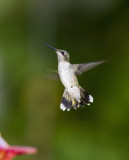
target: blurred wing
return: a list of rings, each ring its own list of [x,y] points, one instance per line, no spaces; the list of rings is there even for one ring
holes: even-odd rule
[[[59,79],[59,75],[57,70],[56,72],[51,73],[46,75],[47,78],[54,80],[58,80]]]
[[[81,75],[82,73],[87,71],[105,62],[106,61],[99,61],[97,62],[93,62],[81,64],[73,64],[73,67],[76,75]]]

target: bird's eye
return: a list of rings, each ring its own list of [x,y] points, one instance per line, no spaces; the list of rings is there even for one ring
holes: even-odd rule
[[[60,52],[64,55],[66,53],[62,52]]]

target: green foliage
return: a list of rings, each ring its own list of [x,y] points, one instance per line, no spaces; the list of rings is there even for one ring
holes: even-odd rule
[[[125,0],[112,1],[106,0],[102,1],[86,0],[74,1],[70,0],[62,1],[44,1],[40,0],[26,1],[7,1],[1,0],[0,3],[0,131],[6,139],[10,140],[9,144],[29,145],[38,147],[39,151],[37,155],[17,158],[18,159],[28,159],[32,160],[36,159],[41,160],[45,159],[49,160],[53,159],[60,160],[110,160],[124,160],[129,159],[128,147],[129,141],[129,99],[128,95],[129,87],[129,21],[129,3]],[[94,103],[90,106],[85,106],[85,108],[80,108],[76,111],[72,110],[69,112],[62,112],[59,108],[60,102],[63,92],[63,87],[58,81],[56,82],[46,79],[45,76],[47,69],[57,69],[57,63],[56,55],[47,48],[43,46],[43,43],[47,43],[57,48],[67,50],[70,54],[70,59],[72,63],[80,63],[103,60],[109,60],[108,62],[84,74],[79,78],[79,82],[87,91],[91,93],[94,98]]]

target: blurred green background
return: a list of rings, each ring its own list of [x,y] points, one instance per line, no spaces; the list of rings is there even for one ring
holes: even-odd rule
[[[68,0],[24,0],[20,1],[16,0],[0,0],[0,131],[5,139],[12,145],[36,146],[39,150],[37,155],[16,157],[17,160],[101,160],[129,160],[129,66],[129,1],[125,0]],[[108,62],[78,77],[80,83],[87,91],[91,93],[94,98],[94,103],[90,106],[86,106],[75,111],[73,109],[69,112],[62,112],[59,107],[64,88],[60,81],[53,81],[46,78],[45,76],[49,69],[57,69],[57,58],[53,51],[43,45],[43,43],[47,43],[57,48],[66,50],[70,53],[71,59],[71,63],[80,63],[103,60],[109,60]]]

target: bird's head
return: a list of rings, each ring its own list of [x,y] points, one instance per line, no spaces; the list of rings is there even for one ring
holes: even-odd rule
[[[64,61],[69,61],[69,53],[67,51],[59,49],[57,49],[47,44],[45,44],[46,46],[52,49],[56,52],[58,59],[59,62]]]

